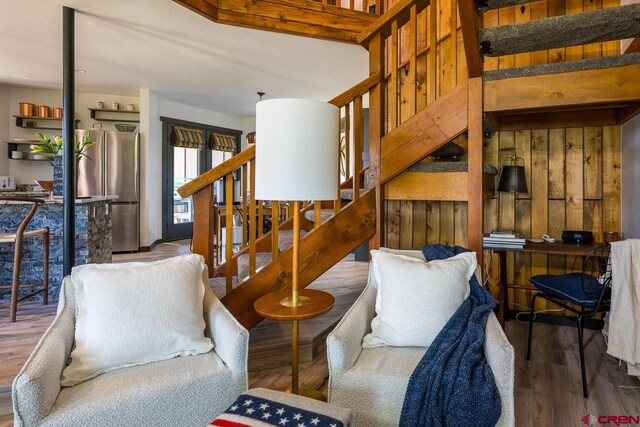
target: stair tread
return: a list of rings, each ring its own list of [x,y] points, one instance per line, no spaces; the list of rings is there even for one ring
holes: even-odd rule
[[[335,210],[331,209],[321,209],[320,218],[320,222],[322,223],[329,219],[329,218],[333,216]],[[304,213],[306,219],[312,222],[314,222],[315,216],[315,214],[313,210],[309,210]]]
[[[482,1],[482,0],[478,2],[479,4],[479,8],[483,11],[504,8],[518,5],[540,1],[542,0],[486,0]]]
[[[485,56],[497,56],[572,46],[637,37],[640,36],[640,3],[564,15],[488,28],[480,30],[480,37],[481,51]]]
[[[487,71],[483,73],[483,80],[486,81],[520,77],[525,77],[549,74],[555,74],[569,72],[608,68],[636,64],[640,63],[640,53],[630,53],[603,57],[538,65],[510,68],[497,70]]]
[[[350,189],[341,189],[340,191],[340,195],[341,199],[348,200],[353,200],[353,189],[349,188]],[[361,188],[359,191],[360,195],[361,195],[368,190],[366,189]]]

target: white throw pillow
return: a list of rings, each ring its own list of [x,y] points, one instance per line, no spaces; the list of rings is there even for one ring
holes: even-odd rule
[[[378,283],[378,292],[376,302],[376,315],[371,324],[371,332],[364,337],[362,347],[367,349],[385,346],[399,346],[428,347],[470,293],[469,281],[477,266],[476,256],[474,252],[463,253],[447,259],[426,262],[417,258],[371,250],[372,258],[371,268]]]
[[[213,347],[212,341],[204,335],[205,324],[203,313],[204,285],[208,282],[208,273],[203,257],[198,255],[186,255],[150,263],[92,264],[77,267],[72,270],[71,279],[76,288],[77,311],[75,337],[75,346],[71,353],[71,362],[62,373],[61,386],[71,386],[116,369],[168,359],[178,356],[193,355],[209,352]]]

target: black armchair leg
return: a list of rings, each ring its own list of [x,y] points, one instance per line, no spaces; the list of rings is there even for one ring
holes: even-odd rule
[[[537,292],[532,298],[531,303],[530,311],[529,326],[528,340],[527,351],[527,361],[531,360],[530,359],[531,349],[532,336],[533,324],[535,312],[535,303],[536,299],[538,296]]]
[[[583,390],[583,395],[585,399],[588,398],[588,387],[587,383],[585,363],[584,356],[584,329],[583,314],[577,318],[578,336],[580,357],[581,367],[582,380]]]

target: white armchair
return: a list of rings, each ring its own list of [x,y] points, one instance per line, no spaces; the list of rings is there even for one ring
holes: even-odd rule
[[[368,283],[361,295],[327,339],[327,348],[329,371],[329,380],[328,395],[329,402],[352,410],[355,416],[356,424],[369,427],[380,426],[398,426],[405,394],[411,374],[428,348],[406,347],[385,347],[362,350],[362,339],[370,330],[371,321],[375,315],[375,305],[377,290],[377,283],[373,271],[370,267]],[[514,412],[514,367],[515,357],[513,348],[507,339],[494,314],[490,313],[486,327],[485,353],[493,373],[501,397],[502,413],[497,426],[511,426],[515,425]],[[401,251],[402,254],[424,259],[420,251]]]
[[[69,276],[64,280],[57,316],[38,344],[13,383],[12,392],[15,426],[74,426],[83,425],[106,426],[141,425],[168,426],[205,426],[223,412],[248,385],[247,374],[248,333],[226,309],[206,286],[204,300],[205,333],[215,344],[214,350],[200,355],[183,357],[115,370],[101,375],[72,387],[60,388],[61,373],[67,364],[74,340],[75,316],[76,311],[75,286]]]

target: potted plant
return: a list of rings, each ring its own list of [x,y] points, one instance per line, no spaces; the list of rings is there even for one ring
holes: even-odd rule
[[[55,167],[54,164],[54,157],[61,154],[60,152],[63,148],[63,140],[61,136],[54,136],[52,142],[49,137],[39,132],[34,133],[41,142],[40,144],[34,144],[30,146],[31,152],[33,154],[48,155],[50,164]],[[96,144],[92,139],[91,132],[86,132],[79,141],[76,134],[74,137],[74,152],[76,161],[75,192],[77,196],[78,183],[77,174],[80,160],[85,157],[91,160],[91,157],[86,153]]]
[[[50,138],[39,132],[34,133],[42,144],[35,144],[30,146],[31,152],[33,154],[40,154],[51,155],[51,157],[58,155],[63,145],[63,140],[61,136],[53,136],[53,143]],[[77,135],[74,135],[74,150],[77,163],[83,156],[91,160],[91,158],[87,155],[87,151],[95,145],[95,141],[91,141],[91,132],[88,132],[83,135],[82,139],[78,141]],[[53,165],[53,160],[52,158],[48,161]]]

